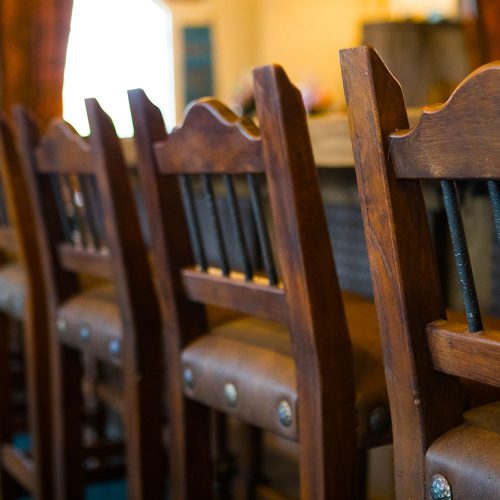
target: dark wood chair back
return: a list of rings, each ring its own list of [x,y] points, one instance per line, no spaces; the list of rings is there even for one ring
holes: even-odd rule
[[[445,104],[426,108],[418,124],[410,131],[401,88],[374,50],[365,46],[341,51],[341,61],[360,196],[384,351],[384,360],[392,413],[398,498],[428,498],[430,484],[426,472],[426,453],[433,442],[463,421],[463,400],[457,376],[499,387],[500,331],[484,329],[478,304],[457,193],[456,180],[477,179],[485,181],[489,190],[497,233],[500,238],[500,166],[497,161],[500,147],[496,131],[500,121],[500,67],[497,63],[484,66],[465,79]],[[440,182],[466,315],[467,324],[448,321],[420,182],[431,178]]]
[[[209,98],[193,102],[187,110],[183,124],[167,135],[160,113],[139,89],[129,93],[139,154],[139,169],[147,189],[148,209],[155,224],[152,228],[152,243],[166,334],[169,379],[175,381],[171,386],[170,409],[181,408],[182,388],[181,350],[207,331],[204,305],[218,306],[286,324],[290,329],[296,368],[300,409],[299,434],[306,437],[320,427],[324,439],[338,442],[336,450],[345,460],[330,469],[341,489],[349,490],[355,449],[353,368],[351,347],[310,142],[302,97],[280,66],[268,66],[254,70],[255,92],[260,129],[250,118],[237,116],[217,100]],[[246,183],[257,231],[264,269],[261,273],[250,262],[238,204],[238,187]],[[217,269],[207,263],[198,213],[195,209],[193,192],[199,189],[204,195],[206,212],[217,243],[220,265]],[[312,498],[323,498],[324,473],[319,469],[303,476],[301,488]],[[233,224],[236,246],[244,264],[242,271],[232,269],[227,258],[226,224]],[[304,447],[300,463],[312,463],[311,455],[333,465],[339,461],[314,445]],[[229,206],[230,221],[222,221],[217,209],[216,197],[222,192]],[[262,199],[264,183],[270,200],[272,233],[269,228]],[[200,468],[193,462],[194,474],[200,474]],[[176,460],[190,462],[177,455]]]
[[[128,488],[132,498],[157,498],[163,487],[163,461],[161,431],[161,318],[147,252],[143,241],[128,171],[112,121],[93,98],[85,101],[91,130],[90,140],[83,139],[63,120],[53,120],[44,136],[22,106],[15,109],[15,114],[24,161],[24,168],[35,210],[36,231],[43,258],[53,343],[51,351],[55,368],[53,376],[56,442],[57,498],[83,498],[83,445],[71,436],[81,433],[82,420],[81,379],[82,352],[121,367],[125,388],[123,392]],[[58,309],[71,299],[85,293],[84,286],[89,280],[80,279],[83,274],[112,281],[119,314],[120,335],[117,341],[97,341],[99,334],[95,331],[90,339],[90,329],[83,323],[76,328],[68,328],[64,317],[58,317]],[[87,315],[92,316],[93,312],[90,305]]]
[[[47,355],[50,344],[48,329],[47,302],[44,291],[44,279],[40,248],[34,236],[36,230],[34,220],[34,208],[24,174],[22,169],[12,125],[6,116],[2,115],[0,119],[0,248],[8,259],[14,255],[24,270],[26,285],[24,291],[24,312],[22,312],[24,337],[23,344],[27,398],[28,428],[33,440],[31,455],[24,455],[9,445],[12,441],[14,429],[12,425],[14,420],[9,398],[14,388],[2,371],[2,396],[0,412],[2,416],[1,432],[2,454],[2,467],[8,470],[10,477],[2,473],[2,489],[0,494],[7,500],[20,493],[12,480],[12,477],[28,491],[41,500],[53,498],[52,467],[52,446],[50,364]],[[7,368],[10,362],[2,357],[9,354],[6,318],[2,316],[1,325],[1,336],[2,366],[5,360]],[[10,290],[4,290],[5,294],[9,295]]]
[[[33,121],[22,107],[18,107],[15,114],[20,133],[22,148],[36,206],[38,219],[50,286],[51,297],[56,305],[81,289],[76,275],[82,274],[109,279],[115,284],[120,305],[127,317],[126,323],[133,330],[142,320],[149,321],[155,317],[154,291],[146,252],[141,233],[127,170],[113,124],[95,99],[88,99],[86,103],[91,129],[89,141],[82,138],[64,120],[53,120],[45,134],[41,135]]]

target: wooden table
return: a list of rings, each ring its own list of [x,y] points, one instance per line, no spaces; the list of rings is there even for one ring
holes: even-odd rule
[[[339,168],[354,167],[354,162],[348,124],[346,113],[337,112],[315,116],[311,116],[308,121],[310,134],[316,163],[319,168]],[[418,120],[421,114],[421,109],[415,108],[411,108],[408,112],[410,123],[413,126]]]

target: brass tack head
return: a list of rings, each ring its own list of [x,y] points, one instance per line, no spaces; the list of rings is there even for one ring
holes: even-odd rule
[[[183,374],[183,378],[184,384],[186,388],[193,389],[194,387],[194,374],[191,368],[188,367],[184,369]]]
[[[232,383],[226,383],[224,387],[224,395],[227,403],[229,407],[233,408],[237,406],[238,400],[238,392],[236,386]]]
[[[281,424],[285,427],[291,427],[293,420],[293,414],[291,406],[288,401],[283,400],[279,403],[278,410],[278,417]]]
[[[389,410],[386,406],[381,406],[374,409],[371,413],[369,418],[369,422],[370,430],[375,433],[380,434],[384,433],[390,429],[391,423],[391,418]]]
[[[67,329],[67,322],[64,317],[59,317],[57,320],[56,324],[58,332],[60,333],[64,333]]]
[[[121,345],[120,341],[116,339],[113,339],[109,341],[108,348],[110,353],[113,357],[117,357],[120,354],[121,350]]]
[[[450,484],[444,476],[440,474],[434,474],[431,479],[431,487],[430,491],[432,500],[452,500],[452,492]]]
[[[89,326],[90,325],[84,324],[80,327],[80,337],[81,341],[86,343],[90,341],[91,331],[91,330]]]

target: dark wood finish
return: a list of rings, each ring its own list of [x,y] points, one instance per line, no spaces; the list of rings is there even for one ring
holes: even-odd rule
[[[26,272],[27,286],[25,301],[24,341],[29,427],[33,442],[32,457],[34,463],[25,468],[25,476],[20,468],[17,473],[9,467],[32,462],[27,457],[21,461],[12,460],[4,461],[3,465],[12,474],[39,500],[53,500],[53,446],[53,439],[51,423],[51,409],[50,362],[49,358],[50,344],[47,310],[47,298],[44,292],[44,277],[41,262],[41,249],[34,235],[36,231],[34,207],[16,149],[13,133],[6,118],[0,120],[1,175],[9,213],[12,218],[12,226],[2,226],[3,241],[2,248],[8,251],[14,250],[11,238],[15,232],[16,244],[20,251],[20,258]],[[9,500],[12,496],[4,495],[5,500]],[[3,318],[2,326],[6,323]],[[2,336],[6,332],[2,329]],[[8,442],[3,439],[2,444]]]
[[[17,254],[19,253],[19,250],[17,242],[17,236],[15,230],[12,226],[0,226],[0,247],[5,251]]]
[[[435,106],[425,109],[419,122],[411,131],[401,131],[391,134],[390,149],[396,175],[401,178],[416,179],[433,178],[452,179],[499,178],[496,160],[500,152],[500,146],[496,138],[494,123],[498,121],[498,109],[490,103],[500,97],[500,90],[497,86],[500,70],[500,64],[492,63],[482,67],[467,77],[453,93],[449,101],[443,105]],[[412,162],[405,161],[411,152]],[[476,103],[473,109],[470,105],[471,100]],[[477,151],[477,143],[483,144]],[[486,122],[491,126],[485,127]]]
[[[67,271],[87,274],[93,276],[110,279],[113,277],[109,253],[97,252],[89,252],[79,248],[76,248],[70,244],[66,243],[59,246],[58,250],[61,267]]]
[[[39,146],[41,148],[36,152],[37,160],[37,170],[42,173],[50,174],[56,172],[60,174],[70,174],[75,173],[93,175],[95,174],[95,162],[90,145],[84,139],[80,137],[70,125],[63,121],[53,121],[46,134],[41,138]]]
[[[301,493],[303,499],[353,498],[355,459],[355,425],[353,364],[351,348],[308,133],[302,98],[279,65],[255,69],[254,80],[260,131],[246,119],[239,118],[215,100],[203,100],[192,105],[182,126],[167,137],[159,112],[147,99],[142,91],[129,92],[138,146],[140,174],[149,185],[157,185],[150,192],[149,219],[154,222],[152,245],[165,331],[165,342],[167,358],[170,419],[173,425],[171,450],[172,492],[175,498],[210,498],[211,475],[207,408],[183,395],[181,355],[183,349],[206,332],[205,303],[215,303],[267,318],[283,302],[285,307],[273,319],[282,320],[290,330],[296,367],[298,389],[299,435],[303,436],[300,455]],[[177,174],[250,174],[264,172],[270,198],[277,258],[282,278],[279,286],[258,284],[242,275],[215,276],[193,267],[194,261]],[[164,141],[156,147],[156,159],[151,145],[158,140]],[[268,283],[277,279],[269,274]]]
[[[186,174],[185,166],[187,162],[191,163],[189,174],[226,173],[262,173],[262,149],[257,128],[248,117],[238,117],[215,99],[207,98],[198,101],[186,110],[183,126],[173,131],[168,141],[156,146],[157,156],[166,160],[160,163],[160,172],[168,174]],[[227,144],[231,144],[231,149],[227,148]],[[211,132],[206,133],[207,126]]]
[[[234,273],[229,277],[221,276],[219,269],[217,274],[201,273],[196,270],[187,268],[182,270],[182,281],[186,297],[194,301],[235,310],[243,313],[257,315],[264,318],[285,323],[288,319],[288,306],[283,288],[278,286],[271,286],[262,278],[260,283],[256,280],[249,282],[243,280],[243,275]]]
[[[469,332],[464,324],[439,321],[427,325],[427,336],[433,362],[435,369],[448,374],[462,377],[491,385],[500,386],[500,375],[497,368],[497,361],[500,355],[500,332],[496,330],[483,330],[480,335]]]
[[[0,313],[0,320],[1,333],[0,338],[0,392],[2,396],[0,399],[0,441],[2,444],[2,449],[11,442],[14,429],[14,416],[12,410],[12,403],[13,375],[10,366],[10,341],[8,333],[9,317],[4,313]],[[5,468],[3,462],[1,462],[0,473],[0,496],[2,499],[11,500],[15,499],[18,491],[17,484],[14,478],[14,474]]]
[[[81,351],[89,352],[86,343],[65,345],[64,334],[57,334],[58,311],[68,300],[78,296],[82,291],[77,272],[109,277],[114,285],[121,323],[121,365],[124,381],[123,401],[129,498],[158,500],[163,495],[165,466],[161,435],[162,415],[161,392],[161,321],[146,251],[142,238],[127,170],[112,122],[93,98],[86,102],[91,128],[90,141],[85,141],[68,125],[60,120],[53,121],[46,134],[41,136],[33,122],[22,108],[16,109],[16,118],[20,132],[25,172],[30,184],[30,194],[36,205],[37,237],[42,250],[44,267],[47,272],[46,292],[50,302],[50,322],[53,339],[54,429],[56,433],[56,491],[54,498],[72,500],[83,498],[83,445],[77,437],[81,434],[83,411],[81,393]],[[107,255],[95,248],[101,245],[90,232],[91,218],[102,210],[102,235]],[[88,201],[81,184],[84,175],[95,180],[95,197],[99,203],[95,210],[86,209]],[[67,203],[73,207],[68,216]],[[75,240],[75,226],[80,234]],[[94,313],[90,309],[87,313],[90,319]]]
[[[395,457],[396,494],[398,498],[424,499],[429,497],[429,480],[440,460],[426,458],[429,449],[439,441],[436,451],[446,449],[447,431],[452,435],[462,421],[463,400],[457,376],[498,385],[494,367],[498,364],[499,332],[489,330],[470,333],[467,326],[447,322],[419,178],[453,179],[458,178],[498,178],[500,172],[491,155],[497,147],[498,138],[492,133],[499,121],[499,92],[500,74],[496,65],[486,66],[476,71],[460,85],[446,104],[426,110],[419,124],[409,132],[401,87],[372,48],[365,46],[341,51],[341,61],[360,196],[384,351],[384,358],[392,415]],[[470,479],[481,492],[481,481],[477,477]],[[456,491],[452,480],[453,496],[461,496],[458,482]],[[464,498],[469,497],[468,489],[463,489]],[[454,205],[453,209],[459,217],[459,207]],[[475,468],[468,462],[465,468]],[[467,460],[474,460],[469,453]]]

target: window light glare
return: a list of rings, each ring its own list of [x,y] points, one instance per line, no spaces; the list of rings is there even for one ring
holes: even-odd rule
[[[133,136],[133,130],[126,90],[136,88],[143,88],[151,100],[160,107],[169,129],[175,122],[175,108],[171,17],[168,9],[150,0],[75,0],[73,10],[64,79],[63,100],[63,117],[83,135],[88,135],[89,129],[84,102],[85,97],[96,97],[112,118],[120,138]]]

